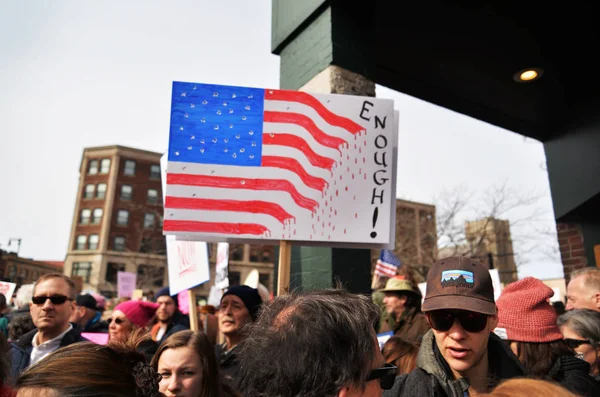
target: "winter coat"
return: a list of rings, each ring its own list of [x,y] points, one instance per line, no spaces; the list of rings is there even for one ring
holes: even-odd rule
[[[189,330],[190,328],[189,316],[185,315],[179,311],[176,311],[167,327],[165,332],[160,340],[156,341],[156,337],[161,324],[159,322],[152,327],[151,332],[152,340],[157,342],[158,345],[162,344],[169,336],[180,331]]]
[[[432,330],[424,335],[417,359],[417,368],[410,373],[398,376],[392,389],[384,391],[384,397],[464,397],[470,385],[468,379],[462,378],[455,380],[451,370],[438,348]],[[490,365],[489,371],[490,389],[502,380],[524,376],[525,370],[517,358],[503,341],[491,332],[488,344],[488,354]]]
[[[413,308],[404,313],[407,315],[403,314],[395,326],[394,331],[394,335],[400,337],[408,342],[420,345],[421,342],[424,335],[429,331],[430,327],[426,317],[423,313],[415,313]]]
[[[216,360],[224,383],[230,386],[235,390],[239,390],[240,378],[240,367],[237,355],[238,346],[234,346],[230,351],[226,351],[226,344],[219,344],[215,346]]]
[[[600,384],[594,378],[589,375],[590,365],[586,362],[573,356],[565,356],[559,358],[552,367],[548,375],[549,379],[557,382],[570,391],[583,397],[594,396],[600,396]]]
[[[10,356],[11,367],[10,370],[10,378],[14,384],[21,372],[28,368],[30,363],[30,356],[33,349],[32,341],[34,336],[38,331],[37,327],[21,336],[18,340],[11,343]],[[60,343],[59,348],[78,342],[90,342],[79,335],[81,330],[75,327],[65,334]]]

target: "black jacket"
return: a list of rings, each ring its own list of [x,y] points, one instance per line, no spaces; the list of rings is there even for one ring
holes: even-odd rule
[[[173,317],[168,325],[166,330],[161,339],[157,342],[159,346],[171,335],[181,331],[188,330],[190,329],[190,323],[189,316],[184,314],[177,310],[173,316]]]
[[[215,349],[216,359],[223,382],[236,390],[239,390],[240,378],[240,367],[237,355],[238,346],[234,346],[231,350],[225,352],[226,346],[225,344],[216,344]]]
[[[14,384],[20,373],[30,366],[30,356],[33,349],[32,343],[34,335],[39,331],[36,328],[21,336],[18,340],[11,343],[10,358],[11,365],[10,372],[10,378],[13,383]],[[75,343],[84,341],[90,342],[80,336],[80,331],[77,327],[73,327],[70,331],[65,334],[60,343],[59,348]]]
[[[572,356],[565,356],[559,358],[555,363],[548,374],[548,378],[557,382],[570,391],[583,397],[594,396],[600,396],[600,384],[594,378],[589,375],[590,368],[588,363],[582,360]]]
[[[429,331],[424,335],[417,359],[417,368],[409,374],[401,375],[397,377],[392,389],[384,391],[384,397],[426,397],[463,397],[470,386],[468,379],[464,378],[455,380],[447,363],[437,347],[433,333]],[[497,336],[491,332],[488,344],[488,352],[490,389],[502,380],[524,376],[525,371],[522,365],[505,343]]]

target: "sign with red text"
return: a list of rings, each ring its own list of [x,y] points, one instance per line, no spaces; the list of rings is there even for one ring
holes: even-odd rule
[[[12,297],[16,287],[15,283],[0,281],[0,293],[1,293],[5,296],[7,304],[11,302]]]

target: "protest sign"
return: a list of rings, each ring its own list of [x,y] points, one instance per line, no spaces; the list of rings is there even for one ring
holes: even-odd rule
[[[117,276],[118,297],[127,297],[132,298],[133,293],[136,288],[136,281],[137,277],[136,273],[128,272],[118,271]]]

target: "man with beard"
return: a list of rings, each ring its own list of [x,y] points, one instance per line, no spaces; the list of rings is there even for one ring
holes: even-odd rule
[[[156,303],[160,305],[156,311],[156,315],[158,322],[151,328],[151,338],[159,345],[171,335],[177,332],[189,329],[190,328],[189,317],[180,312],[178,308],[178,298],[171,296],[169,287],[165,287],[158,291],[156,295]],[[192,310],[196,308],[189,308]]]
[[[223,375],[224,381],[230,386],[237,390],[239,383],[239,363],[237,357],[237,347],[245,340],[246,336],[243,331],[246,325],[255,321],[262,301],[257,289],[243,285],[229,288],[224,294],[221,300],[219,308],[219,329],[225,337],[225,343],[216,346],[216,356],[220,371]]]
[[[11,363],[11,377],[13,381],[17,379],[18,375],[29,366],[36,363],[59,348],[77,342],[85,341],[73,327],[69,320],[75,309],[76,287],[72,280],[68,277],[58,273],[52,273],[40,277],[35,284],[30,309],[31,316],[36,328],[25,334],[12,344],[10,355]]]

